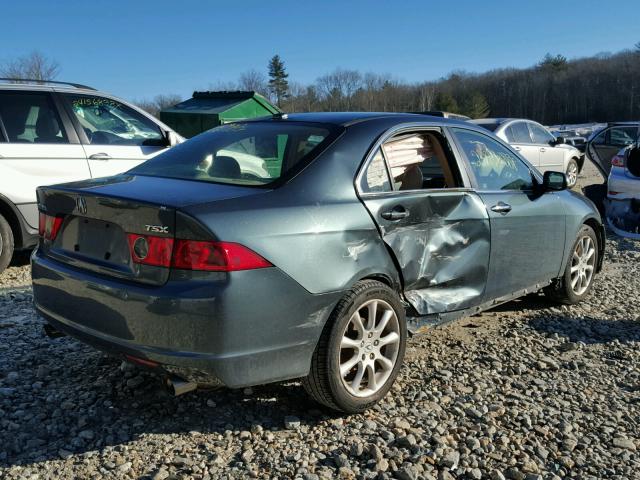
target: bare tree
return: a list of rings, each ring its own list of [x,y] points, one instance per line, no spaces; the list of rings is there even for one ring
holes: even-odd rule
[[[268,85],[266,77],[264,74],[254,69],[251,69],[241,74],[238,81],[238,85],[240,89],[248,91],[254,91],[266,96],[269,94],[268,89]]]
[[[17,58],[8,62],[7,64],[0,68],[0,75],[3,77],[17,79],[27,79],[43,81],[48,80],[52,80],[56,78],[60,71],[60,66],[58,62],[48,58],[39,51],[32,51],[31,53]]]
[[[166,108],[174,105],[182,101],[182,96],[175,94],[162,94],[154,97],[152,100],[144,99],[137,101],[133,101],[136,105],[156,117],[159,117],[160,111]]]
[[[419,99],[418,111],[426,111],[433,110],[434,102],[436,95],[436,87],[434,83],[430,82],[426,82],[418,85],[417,87]]]

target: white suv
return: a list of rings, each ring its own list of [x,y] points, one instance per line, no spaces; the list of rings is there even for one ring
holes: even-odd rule
[[[60,82],[6,83],[13,79],[0,79],[0,271],[4,270],[10,262],[14,249],[29,249],[37,243],[38,231],[38,212],[35,190],[39,186],[112,175],[126,171],[182,141],[181,137],[168,127],[144,111],[117,98],[85,86]]]
[[[497,136],[508,143],[541,172],[550,171],[557,171],[566,173],[569,188],[575,186],[578,175],[582,168],[584,161],[584,154],[574,147],[565,143],[564,138],[560,137],[556,138],[544,127],[538,123],[527,119],[499,118],[489,118],[470,121],[491,131]]]

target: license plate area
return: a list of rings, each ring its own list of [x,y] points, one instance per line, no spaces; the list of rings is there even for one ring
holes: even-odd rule
[[[131,259],[126,234],[120,226],[114,223],[102,220],[83,217],[71,217],[63,224],[63,228],[53,247],[64,250],[65,255],[91,260],[101,264],[111,265],[121,268],[130,265]]]

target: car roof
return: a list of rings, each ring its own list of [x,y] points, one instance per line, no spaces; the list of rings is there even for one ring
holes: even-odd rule
[[[609,122],[607,123],[607,127],[620,125],[623,126],[629,125],[634,126],[640,125],[640,121],[615,121],[613,122]]]
[[[518,121],[522,121],[539,123],[530,119],[523,118],[501,117],[496,118],[491,118],[473,119],[469,122],[479,125],[486,124],[496,124],[501,125],[508,122]]]
[[[311,112],[307,113],[278,114],[273,116],[274,119],[288,120],[290,121],[332,124],[346,127],[354,124],[384,120],[397,120],[398,123],[424,122],[442,125],[450,124],[455,125],[466,124],[467,122],[456,119],[452,119],[421,114],[394,112]]]

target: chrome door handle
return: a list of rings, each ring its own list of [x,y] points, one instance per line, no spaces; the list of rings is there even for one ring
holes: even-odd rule
[[[521,151],[521,147],[514,146],[514,148],[513,146],[514,150],[519,151]]]
[[[394,221],[399,220],[405,218],[409,216],[409,211],[400,206],[398,207],[394,207],[394,209],[381,213],[381,217],[388,220]]]
[[[105,153],[97,153],[89,156],[89,159],[94,160],[108,160],[112,158],[109,154]]]
[[[497,204],[491,207],[491,210],[495,212],[504,214],[509,213],[512,209],[511,205],[507,204],[503,202],[498,202]]]
[[[545,152],[546,150],[547,149],[543,147],[538,150],[541,152]]]

